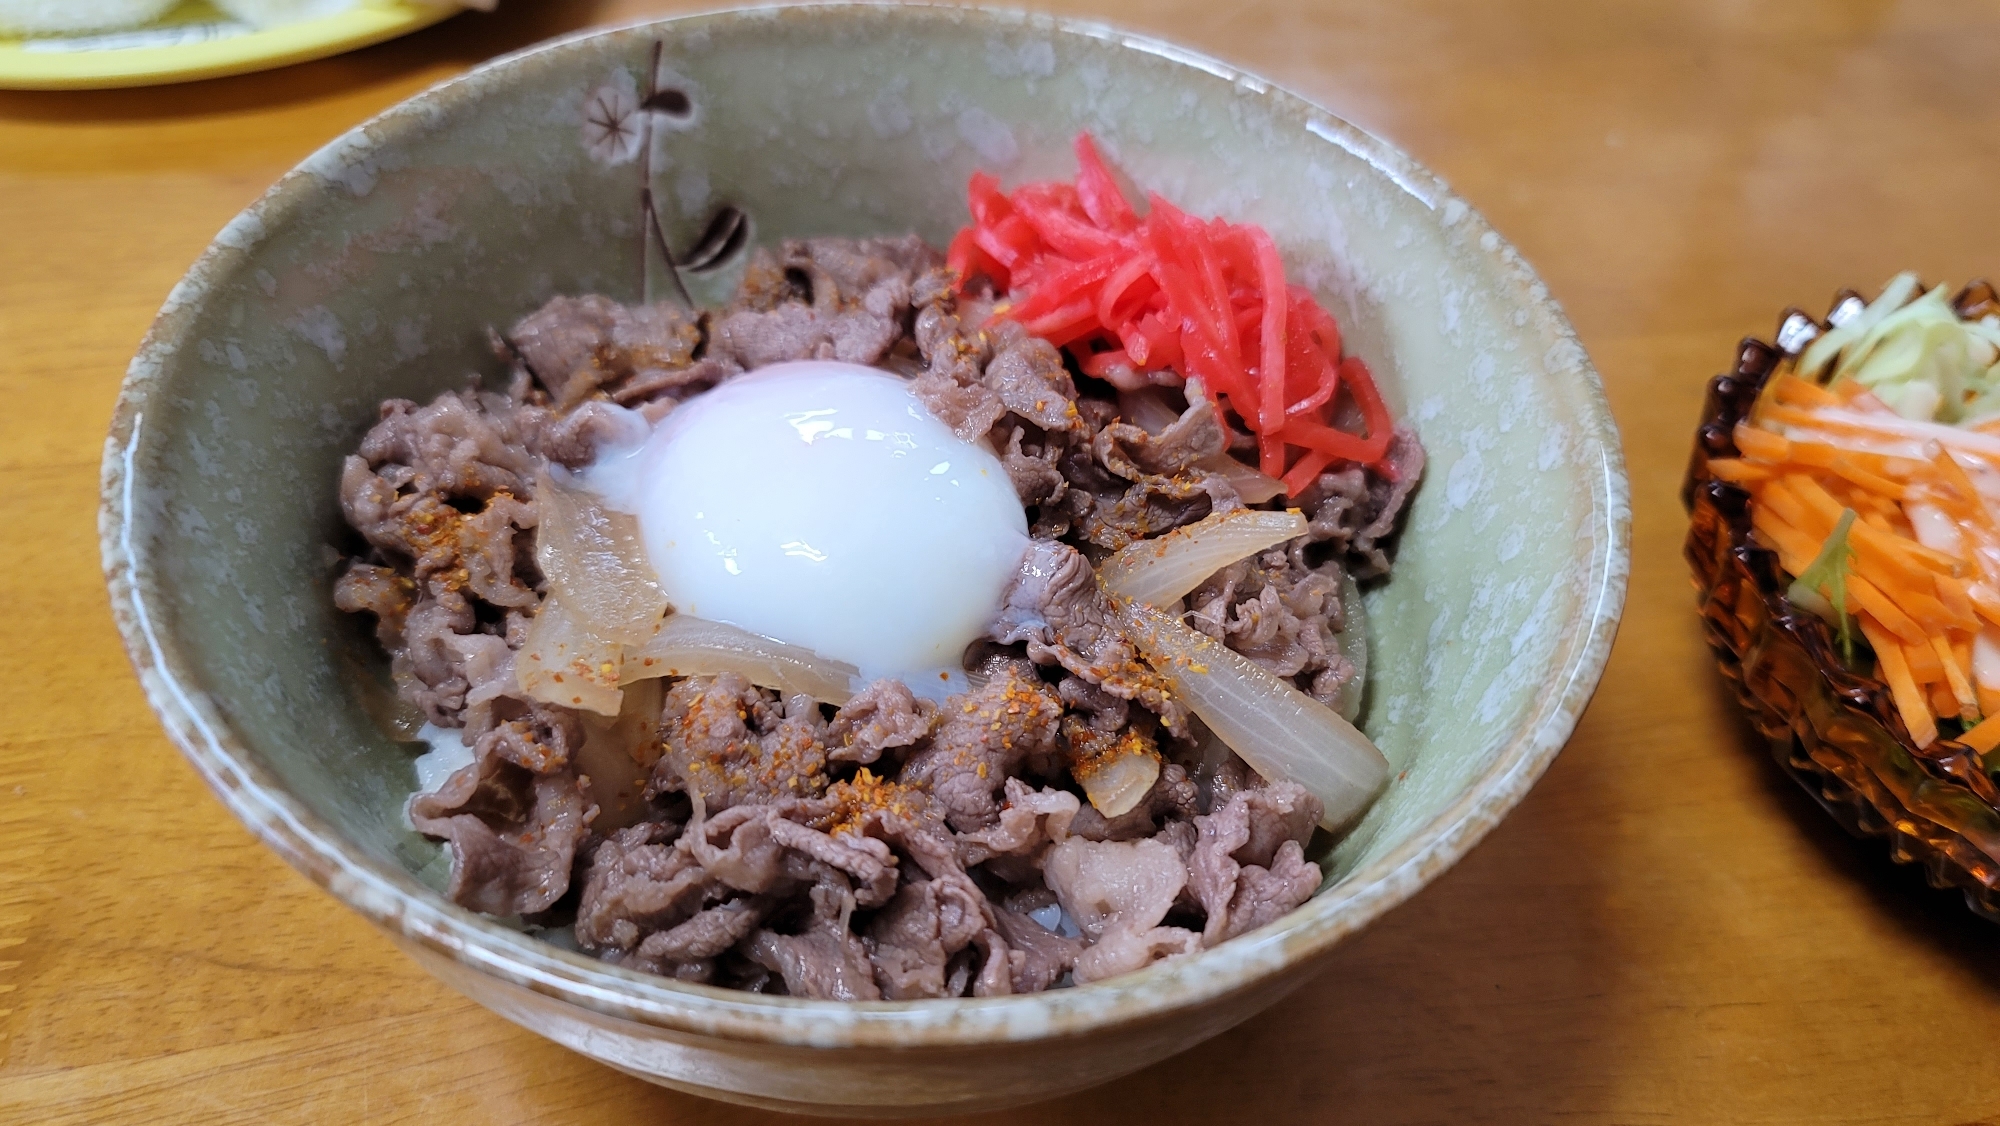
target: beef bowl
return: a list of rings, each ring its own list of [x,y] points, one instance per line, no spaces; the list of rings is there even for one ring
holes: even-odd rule
[[[100,527],[115,615],[145,690],[174,741],[227,806],[272,848],[444,981],[516,1023],[634,1076],[716,1098],[800,1111],[888,1115],[987,1108],[1056,1096],[1145,1067],[1249,1017],[1309,979],[1331,948],[1445,871],[1522,799],[1570,734],[1604,667],[1626,591],[1630,511],[1618,439],[1593,370],[1559,309],[1522,259],[1438,179],[1386,144],[1269,84],[1183,50],[1094,25],[965,9],[831,5],[704,14],[577,36],[494,61],[406,102],[327,145],[228,226],[170,296],[129,371],[106,446]],[[451,506],[387,532],[356,514],[376,493],[393,508],[420,460],[516,475],[479,495],[521,558],[426,579],[488,600],[460,606],[453,661],[515,661],[497,690],[529,733],[540,649],[510,632],[548,628],[557,586],[516,495],[556,496],[555,438],[489,443],[496,419],[618,417],[618,403],[693,420],[687,387],[730,379],[763,344],[681,310],[747,301],[771,318],[856,317],[776,358],[859,356],[919,383],[991,344],[937,327],[981,322],[944,283],[1013,268],[1031,198],[1068,200],[1044,246],[1136,246],[1140,228],[1221,248],[1204,282],[1246,269],[1230,322],[1124,314],[1124,350],[1042,351],[1055,413],[977,455],[1005,459],[1043,548],[1098,565],[1155,510],[1030,501],[1014,464],[1059,431],[1095,436],[1098,462],[1136,465],[1169,423],[1243,465],[1146,479],[1218,517],[1263,483],[1268,520],[1285,521],[1277,475],[1305,509],[1315,440],[1414,482],[1392,568],[1355,588],[1314,579],[1367,641],[1366,679],[1318,634],[1317,664],[1283,668],[1335,735],[1344,710],[1380,751],[1371,804],[1311,809],[1281,848],[1224,867],[1275,896],[1251,902],[1171,882],[1137,950],[1087,963],[1049,856],[1117,838],[1126,807],[1073,757],[1095,729],[1064,726],[1040,750],[1073,755],[1054,789],[1007,782],[1007,808],[1052,810],[1044,859],[1003,869],[991,827],[977,884],[948,856],[930,858],[972,895],[1044,920],[898,977],[861,959],[846,984],[806,981],[797,946],[836,913],[842,948],[875,958],[898,864],[927,863],[909,841],[864,841],[890,870],[872,889],[834,854],[832,815],[697,787],[667,723],[636,728],[659,760],[625,792],[524,735],[492,800],[533,809],[474,808],[485,756],[422,804],[408,708],[494,733],[494,696],[404,654],[392,665],[357,604],[377,610],[388,649],[406,651],[412,562],[480,508]],[[1204,817],[1269,749],[1238,729],[1202,789],[1154,750],[1195,730],[1173,677],[1149,647],[1186,624],[1118,602],[1145,652],[1121,700],[1081,643],[1031,612],[1018,621],[1031,657],[964,669],[966,693],[1017,682],[1067,723],[1130,711],[1145,794],[1181,786],[1149,854],[1191,864]],[[812,788],[942,801],[946,783],[911,776],[956,719],[905,699],[917,735],[872,735],[865,768],[827,763],[845,692],[777,698],[741,683],[671,674],[665,714],[685,719],[723,694],[727,722],[795,724]],[[566,927],[584,864],[603,865],[620,815],[619,855],[698,853],[720,887],[707,938],[634,929]],[[796,841],[796,867],[718,877],[723,817]],[[833,304],[846,269],[799,239],[873,237],[902,280]],[[1142,372],[1153,329],[1202,377],[1198,329],[1264,358],[1182,384]],[[1128,210],[1108,174],[1067,194],[1005,191],[1075,175],[1090,136],[1124,183],[1178,204]],[[1234,386],[1290,364],[1316,365],[1324,395],[1295,405]],[[564,703],[620,715],[614,663],[591,662]],[[1001,785],[986,779],[934,837],[993,822]],[[1264,347],[1290,316],[1341,329],[1296,353]],[[954,389],[954,426],[980,409],[996,360]],[[1344,434],[1290,420],[1352,400],[1361,419]],[[981,423],[1052,407],[1002,391]],[[1019,943],[1061,933],[1038,979]],[[1179,307],[1156,242],[1157,310]],[[1113,318],[1117,295],[1056,310]]]

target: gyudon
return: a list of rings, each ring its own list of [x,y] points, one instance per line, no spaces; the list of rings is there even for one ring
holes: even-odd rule
[[[1304,850],[1316,827],[1348,824],[1386,783],[1387,765],[1355,728],[1367,658],[1357,585],[1385,575],[1399,515],[1424,466],[1414,433],[1393,426],[1369,374],[1309,292],[1286,284],[1272,239],[1258,228],[1190,218],[1159,198],[1139,215],[1082,137],[1075,184],[971,185],[972,222],[943,254],[915,238],[797,241],[755,252],[735,299],[718,311],[560,296],[500,337],[508,387],[386,402],[339,483],[355,542],[334,589],[341,609],[372,614],[404,704],[430,726],[411,823],[450,846],[452,898],[470,909],[525,920],[613,963],[688,980],[810,997],[860,999],[994,995],[1097,980],[1222,942],[1292,911],[1322,883]]]

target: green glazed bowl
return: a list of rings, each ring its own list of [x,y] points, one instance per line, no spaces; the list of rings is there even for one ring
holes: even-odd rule
[[[1562,746],[1601,676],[1624,599],[1630,510],[1618,439],[1593,370],[1559,309],[1522,259],[1440,181],[1395,149],[1286,92],[1190,52],[1094,25],[965,9],[840,5],[711,13],[574,37],[496,61],[398,106],[319,151],[228,226],[169,297],[129,372],[107,442],[100,532],[116,618],[144,687],[171,736],[231,810],[290,863],[374,923],[433,973],[508,1018],[627,1073],[720,1098],[802,1110],[889,1114],[983,1108],[1053,1096],[1136,1070],[1240,1022],[1306,981],[1332,946],[1410,896],[1462,856],[1520,800]],[[1293,915],[1212,950],[1083,987],[1001,999],[845,1004],[730,992],[629,972],[560,949],[447,902],[438,847],[408,831],[399,809],[415,783],[410,752],[380,735],[365,706],[373,656],[329,599],[338,466],[390,396],[424,400],[495,368],[486,335],[556,294],[599,291],[628,301],[671,282],[659,260],[644,271],[640,194],[648,174],[668,245],[687,252],[726,205],[741,210],[751,239],[915,231],[940,244],[962,223],[966,177],[984,167],[1010,181],[1071,174],[1070,139],[1089,128],[1123,172],[1194,211],[1264,224],[1300,278],[1330,306],[1431,452],[1392,580],[1368,594],[1374,661],[1364,724],[1399,772],[1384,797],[1324,860],[1326,886]],[[728,292],[741,252],[690,278],[698,300]]]

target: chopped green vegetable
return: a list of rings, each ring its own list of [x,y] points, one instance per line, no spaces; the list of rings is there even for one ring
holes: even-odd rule
[[[1853,560],[1853,552],[1849,545],[1849,533],[1856,517],[1854,510],[1844,509],[1838,522],[1817,556],[1801,575],[1791,584],[1787,596],[1792,603],[1835,624],[1843,661],[1851,665],[1853,661],[1854,626],[1852,617],[1847,611],[1847,579]]]
[[[1943,285],[1919,295],[1915,274],[1902,274],[1891,282],[1873,304],[1810,344],[1800,359],[1800,375],[1832,385],[1848,379],[1861,384],[1899,415],[1914,420],[1959,424],[2000,412],[2000,329],[1990,322],[1968,323],[1959,318]]]

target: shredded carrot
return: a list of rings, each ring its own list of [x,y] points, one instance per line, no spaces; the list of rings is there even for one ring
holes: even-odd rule
[[[1935,574],[1933,578],[1939,600],[1953,617],[1969,624],[1960,627],[1967,630],[1977,628],[1976,612],[1966,585],[1961,579],[1946,574]]]
[[[2000,457],[1972,437],[1957,442],[1941,429],[1916,429],[1851,379],[1826,388],[1781,370],[1746,421],[1732,432],[1739,457],[1711,460],[1713,476],[1749,491],[1751,526],[1794,580],[1810,571],[1812,588],[1829,599],[1844,588],[1846,606],[1815,605],[1821,613],[1852,614],[1874,655],[1875,667],[1916,747],[1935,741],[1939,716],[1975,723],[1962,739],[1983,754],[2000,748],[2000,683],[1980,683],[1973,662],[1973,640],[1985,630],[2000,627],[2000,508],[1979,486],[2000,474]],[[2000,420],[1963,433],[2000,434]],[[1949,531],[1937,527],[1940,516],[1952,523]]]
[[[2000,713],[1988,713],[1988,718],[1973,726],[1958,737],[1957,741],[1967,746],[1982,755],[1991,753],[2000,743]]]
[[[1890,479],[1907,476],[1908,460],[1891,458],[1884,455],[1847,449],[1835,444],[1808,440],[1791,441],[1789,457],[1772,458],[1759,455],[1759,460],[1772,461],[1790,460],[1801,464],[1829,468],[1838,461],[1843,460],[1871,474]]]
[[[1773,400],[1779,403],[1806,407],[1845,406],[1846,401],[1824,389],[1793,374],[1784,373],[1774,379]]]
[[[1864,614],[1859,620],[1863,634],[1875,652],[1885,680],[1913,741],[1918,748],[1926,747],[1936,739],[1937,733],[1934,718],[1924,694],[1915,683],[1903,656],[1903,650],[1881,631]]]
[[[1955,717],[1958,712],[1958,702],[1946,683],[1941,681],[1925,686],[1929,707],[1936,717]]]
[[[1709,472],[1719,480],[1739,484],[1750,484],[1770,479],[1775,472],[1769,467],[1738,459],[1711,459],[1708,463]]]
[[[1791,443],[1781,435],[1740,423],[1734,428],[1733,441],[1744,457],[1770,462],[1783,462],[1791,460]]]
[[[1903,655],[1913,680],[1920,685],[1940,684],[1946,680],[1944,665],[1927,640],[1923,643],[1903,645]]]
[[[1876,618],[1886,630],[1905,642],[1916,645],[1926,644],[1928,635],[1922,628],[1870,582],[1858,576],[1850,576],[1847,583],[1848,590],[1860,607]]]
[[[1963,719],[1979,715],[1977,697],[1965,672],[1960,666],[1952,649],[1951,643],[1942,636],[1932,635],[1931,645],[1941,664],[1946,684],[1956,704],[1954,713]]]

